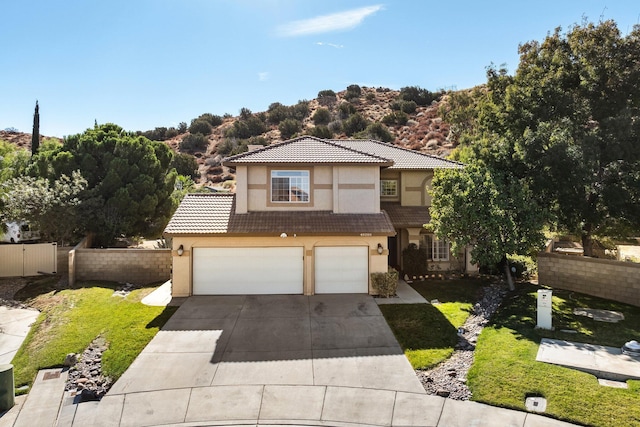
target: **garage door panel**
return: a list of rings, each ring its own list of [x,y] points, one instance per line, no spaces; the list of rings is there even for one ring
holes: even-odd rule
[[[301,294],[303,290],[303,249],[299,247],[265,247],[261,248],[193,248],[193,295],[213,294],[218,295],[247,294]]]
[[[368,293],[369,270],[368,261],[368,247],[362,246],[346,246],[344,247],[317,247],[315,250],[315,293],[319,294],[326,293]]]

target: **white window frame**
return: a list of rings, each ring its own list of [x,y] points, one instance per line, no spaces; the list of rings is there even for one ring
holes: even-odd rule
[[[427,234],[425,237],[426,244],[428,251],[428,260],[435,261],[449,261],[450,257],[450,244],[448,240],[444,239],[438,239],[435,235]]]
[[[398,179],[380,179],[380,193],[381,197],[398,197]],[[392,189],[394,191],[388,193],[385,191]]]
[[[310,203],[310,172],[307,170],[271,170],[270,187],[271,193],[270,198],[272,203]],[[284,179],[288,179],[288,189],[287,193],[289,198],[288,200],[277,200],[273,197],[277,195],[282,195],[282,192],[274,190],[274,179]],[[306,200],[292,200],[293,191],[291,189],[296,187],[300,188],[303,193],[306,193]]]

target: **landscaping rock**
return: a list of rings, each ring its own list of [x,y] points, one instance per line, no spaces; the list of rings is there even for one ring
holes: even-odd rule
[[[416,370],[417,375],[428,394],[459,400],[468,400],[471,396],[471,392],[466,384],[467,373],[473,362],[475,344],[480,333],[499,306],[507,291],[504,283],[495,283],[483,289],[483,296],[474,306],[471,314],[462,327],[458,329],[459,340],[451,357],[433,369],[429,370]]]
[[[65,390],[69,391],[71,395],[79,397],[80,402],[95,400],[100,400],[108,391],[113,383],[112,379],[103,375],[101,369],[102,354],[108,347],[105,340],[101,337],[98,337],[90,344],[77,361],[70,369]]]

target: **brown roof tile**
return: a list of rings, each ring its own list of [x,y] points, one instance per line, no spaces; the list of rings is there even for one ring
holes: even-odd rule
[[[385,211],[389,216],[393,225],[397,228],[420,227],[430,222],[430,217],[429,208],[424,206],[402,206],[396,203],[381,203],[381,209]]]
[[[317,164],[333,164],[337,163],[348,164],[374,164],[382,166],[391,166],[394,162],[386,157],[366,152],[362,152],[355,149],[338,144],[333,141],[306,136],[270,145],[260,149],[232,156],[223,160],[223,165],[230,166],[245,164],[263,164],[267,163],[286,164],[296,163]]]
[[[307,235],[311,234],[316,235],[346,234],[355,235],[365,234],[382,235],[395,235],[395,230],[388,215],[384,212],[376,214],[337,214],[327,211],[275,211],[253,212],[245,214],[235,214],[234,194],[188,194],[184,199],[165,229],[165,235],[212,235],[224,233],[240,235],[245,234],[280,235],[281,233]]]

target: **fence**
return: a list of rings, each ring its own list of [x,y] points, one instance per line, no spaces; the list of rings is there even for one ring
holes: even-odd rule
[[[0,245],[0,277],[15,277],[36,276],[43,273],[48,274],[52,274],[57,272],[57,247],[56,243],[41,243],[37,244],[6,244]]]
[[[72,287],[79,280],[98,280],[146,284],[169,280],[171,272],[172,258],[170,249],[139,249],[119,248],[97,249],[86,248],[91,240],[85,239],[68,253],[68,264],[69,282]]]
[[[616,301],[632,304],[640,307],[640,264],[593,258],[562,255],[546,253],[539,253],[538,258],[538,279],[540,284],[562,289],[569,290]]]

